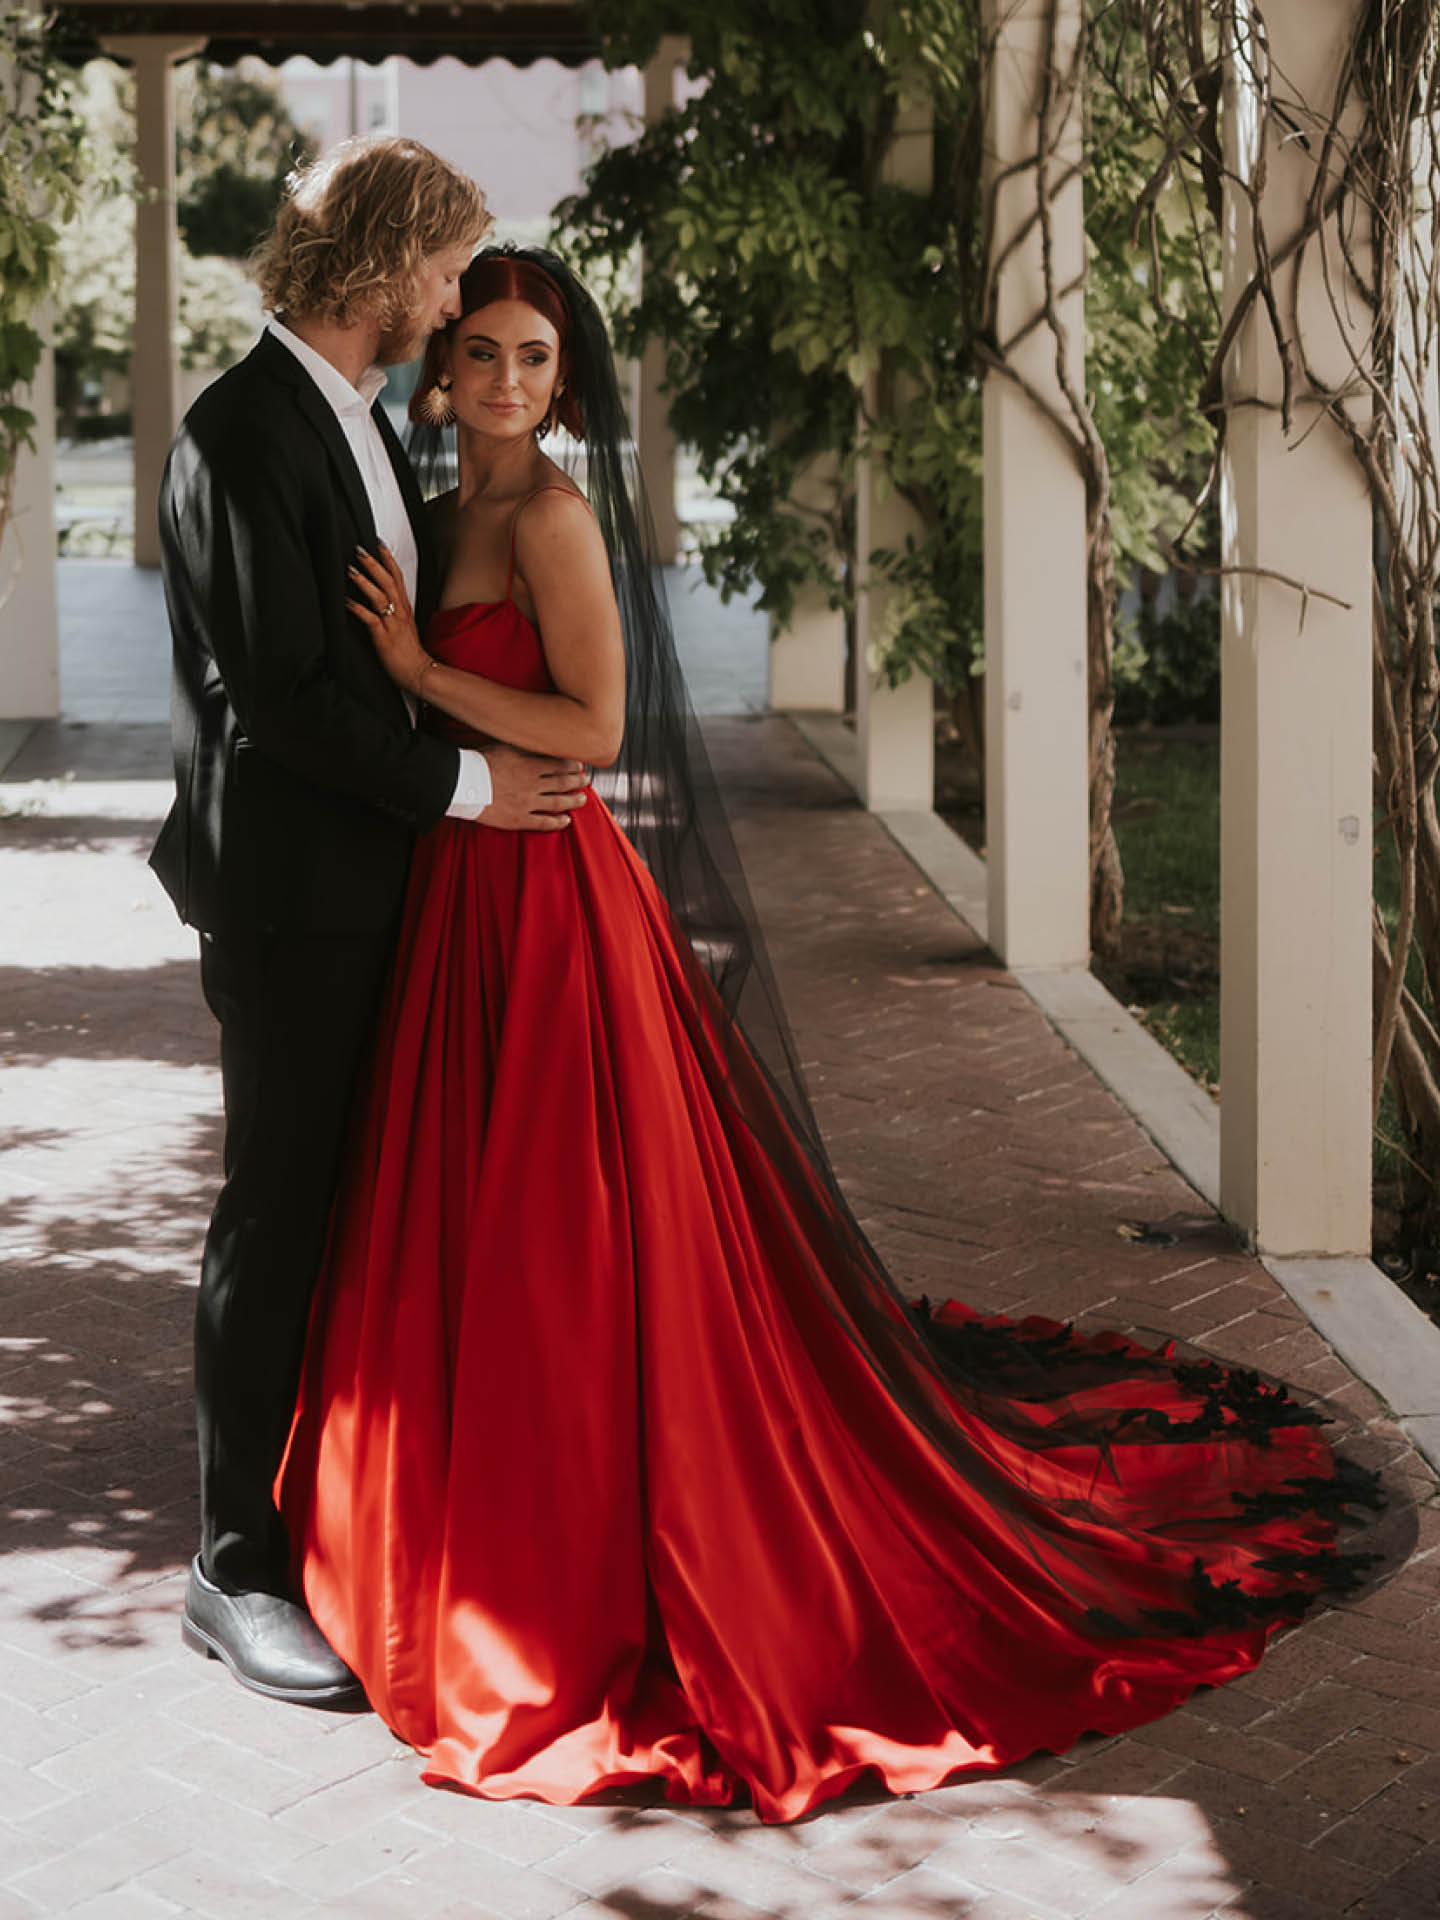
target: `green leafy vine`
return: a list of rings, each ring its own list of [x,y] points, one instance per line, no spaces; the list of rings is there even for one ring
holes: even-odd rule
[[[84,170],[85,127],[75,107],[69,76],[47,46],[41,17],[26,8],[0,12],[0,204],[0,539],[10,519],[17,461],[23,449],[33,447],[36,419],[25,399],[39,367],[44,342],[37,323],[38,312],[53,287],[59,227],[72,214]]]

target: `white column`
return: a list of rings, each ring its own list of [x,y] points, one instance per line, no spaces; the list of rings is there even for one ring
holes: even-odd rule
[[[35,451],[22,451],[18,457],[11,513],[0,544],[0,719],[40,719],[57,717],[60,709],[55,512],[55,411],[52,355],[47,350],[23,403],[36,416]]]
[[[1226,369],[1227,443],[1221,495],[1224,562],[1222,648],[1221,1208],[1270,1254],[1367,1252],[1370,1240],[1371,882],[1371,514],[1363,479],[1341,433],[1300,390],[1288,432],[1279,416],[1280,368],[1269,323],[1258,305],[1241,332]],[[1358,1],[1318,9],[1308,0],[1267,0],[1264,13],[1276,94],[1286,118],[1269,132],[1262,215],[1272,258],[1301,219],[1323,142],[1295,137],[1328,120]],[[1326,381],[1342,378],[1351,356],[1334,308],[1343,308],[1361,341],[1369,315],[1345,283],[1341,250],[1332,231],[1326,240],[1333,293],[1326,290],[1317,247],[1276,271],[1280,313]],[[1253,45],[1227,63],[1225,267],[1227,304],[1251,278],[1255,252],[1248,202],[1227,180],[1253,177],[1260,141],[1247,65],[1260,55]],[[1279,572],[1349,604],[1339,607],[1247,570]],[[1363,250],[1366,236],[1349,232],[1346,243]]]
[[[673,564],[679,555],[681,530],[676,508],[676,446],[669,422],[669,407],[664,391],[665,343],[652,339],[644,350],[638,369],[636,437],[637,454],[654,521],[657,555],[663,565]],[[674,104],[675,72],[689,57],[688,37],[665,35],[644,72],[644,116],[647,124],[655,124]]]
[[[1048,413],[1003,373],[990,372],[983,393],[986,703],[986,824],[989,943],[1010,966],[1031,968],[1085,966],[1089,952],[1089,838],[1085,492],[1074,454]],[[994,44],[985,147],[995,256],[999,260],[1028,220],[1035,224],[999,267],[995,288],[997,338],[1009,362],[1047,406],[1069,419],[1057,371],[1055,334],[1036,318],[1046,299],[1035,167],[1022,165],[1038,153],[1040,96],[1052,9],[1046,0],[987,0]],[[1076,97],[1053,132],[1051,215],[1056,287],[1071,287],[1056,303],[1067,338],[1068,377],[1084,391],[1083,210],[1079,174],[1055,191],[1053,181],[1080,157],[1083,130]],[[1079,31],[1081,0],[1059,0],[1062,70]]]
[[[772,619],[769,664],[769,706],[781,712],[815,711],[837,713],[845,710],[846,633],[844,610],[831,607],[823,586],[802,587],[790,617],[782,628]],[[838,462],[830,455],[811,461],[801,472],[791,495],[791,508],[799,515],[833,512],[840,480]]]
[[[870,568],[869,557],[876,549],[903,549],[907,534],[921,532],[919,518],[897,492],[884,488],[877,464],[862,455],[856,470],[857,501],[856,727],[862,800],[871,811],[931,811],[934,798],[934,686],[928,675],[914,673],[897,687],[890,687],[879,670],[892,595]],[[917,193],[929,192],[933,165],[933,131],[928,106],[902,108],[882,168],[884,180]],[[866,410],[873,420],[885,410],[879,382],[872,378],[866,389]],[[893,404],[904,405],[904,394],[895,394]]]
[[[133,65],[136,84],[136,164],[140,194],[136,212],[136,302],[132,381],[134,433],[135,561],[139,566],[158,566],[160,559],[155,510],[165,461],[179,421],[178,289],[179,283],[179,244],[175,210],[175,138],[172,71],[175,62],[202,49],[203,40],[160,35],[106,37],[104,51]]]

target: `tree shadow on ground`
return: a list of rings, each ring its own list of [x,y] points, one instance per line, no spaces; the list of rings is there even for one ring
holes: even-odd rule
[[[68,813],[37,809],[32,812],[7,800],[6,789],[0,784],[0,825],[6,850],[27,854],[77,852],[132,853],[140,862],[146,861],[159,829],[157,819],[149,812],[127,814],[114,812]],[[146,874],[137,877],[142,885],[153,887],[156,903],[164,901],[158,882]]]
[[[43,1066],[58,1060],[145,1061],[180,1067],[214,1067],[218,1056],[218,1032],[202,998],[196,961],[172,959],[141,967],[69,966],[26,967],[0,965],[0,1054],[6,1067]]]
[[[137,1645],[145,1639],[148,1585],[186,1565],[197,1531],[191,1374],[193,1288],[206,1215],[218,1180],[221,1125],[217,1114],[178,1122],[160,1151],[118,1155],[79,1195],[39,1190],[0,1203],[0,1558],[20,1562],[0,1580],[33,1619],[54,1625],[56,1646]],[[56,1130],[34,1129],[27,1144],[44,1147]]]
[[[47,721],[36,726],[5,768],[0,788],[0,803],[7,786],[41,780],[100,781],[169,780],[173,774],[170,727],[164,723],[92,723],[63,721]]]
[[[1065,1775],[1078,1769],[1044,1755],[1002,1773],[898,1798],[863,1785],[793,1824],[764,1827],[747,1809],[691,1810],[681,1816],[704,1836],[703,1846],[604,1894],[598,1903],[621,1920],[675,1920],[758,1909],[781,1920],[809,1920],[817,1910],[833,1915],[842,1904],[892,1920],[956,1920],[960,1916],[1034,1919],[1101,1908],[1150,1874],[1154,1905],[1126,1907],[1127,1914],[1197,1920],[1221,1909],[1243,1916],[1245,1905],[1230,1906],[1251,1876],[1228,1866],[1215,1842],[1208,1808],[1166,1788],[1178,1764],[1172,1756],[1119,1739],[1094,1737],[1081,1742],[1070,1757],[1079,1765],[1098,1763],[1115,1748],[1135,1778],[1125,1794],[1070,1787]],[[622,1834],[674,1821],[674,1813],[660,1807],[618,1816],[613,1831]]]

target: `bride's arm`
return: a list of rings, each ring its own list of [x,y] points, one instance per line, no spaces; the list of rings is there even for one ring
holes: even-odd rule
[[[624,717],[624,659],[621,632],[604,545],[592,515],[578,497],[551,491],[537,497],[523,512],[517,531],[516,561],[534,599],[547,665],[557,691],[546,694],[515,689],[435,660],[421,645],[393,557],[383,548],[380,561],[362,553],[351,577],[369,604],[351,599],[351,608],[369,629],[388,673],[412,693],[476,730],[530,752],[605,766],[619,753]],[[386,603],[394,604],[395,613],[381,617]]]

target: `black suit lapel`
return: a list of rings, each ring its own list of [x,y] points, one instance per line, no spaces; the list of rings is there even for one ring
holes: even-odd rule
[[[378,398],[372,411],[396,477],[415,538],[418,556],[416,603],[417,625],[422,636],[439,597],[439,575],[427,511],[414,472],[381,402]]]
[[[295,354],[269,331],[262,334],[251,355],[254,362],[289,388],[302,415],[324,444],[342,495],[354,519],[361,542],[373,550],[377,541],[374,520],[363,480],[336,413]]]
[[[301,411],[323,440],[342,492],[360,529],[362,544],[374,552],[378,543],[373,515],[362,477],[337,416],[327,399],[307,376],[296,386],[296,399]]]
[[[359,542],[373,552],[379,549],[373,513],[360,471],[335,411],[295,355],[269,332],[262,334],[250,358],[290,389],[301,414],[323,442],[340,494],[349,509]],[[357,637],[362,641],[384,696],[408,729],[414,724],[402,691],[384,671],[367,637],[361,633],[358,622],[351,622]]]

